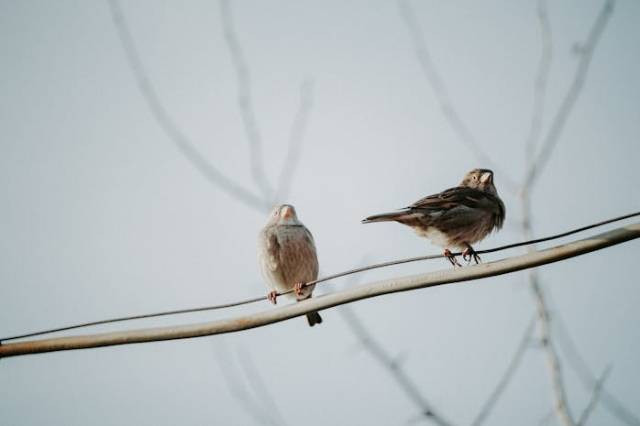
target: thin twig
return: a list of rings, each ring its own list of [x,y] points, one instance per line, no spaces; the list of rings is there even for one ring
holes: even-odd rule
[[[108,319],[89,322],[8,337],[0,338],[0,342],[41,335],[98,325],[163,316],[225,309],[267,300],[267,296],[261,296],[240,301],[208,306],[167,311]],[[486,254],[558,239],[608,224],[640,216],[640,211],[589,225],[551,236],[501,246],[484,250],[477,250],[477,254]],[[375,269],[419,261],[445,258],[443,254],[422,256],[384,262],[353,269],[319,278],[304,284],[308,286],[318,284],[342,277]],[[278,296],[294,292],[291,290],[286,292],[278,293]],[[452,254],[457,256],[461,255],[460,251]]]
[[[566,426],[575,426],[576,424],[571,413],[566,393],[562,371],[561,363],[553,342],[549,322],[549,314],[546,305],[544,294],[539,283],[536,269],[529,270],[530,283],[537,303],[538,317],[538,323],[540,327],[540,342],[546,353],[554,394],[554,406],[558,419]]]
[[[561,104],[559,109],[552,122],[542,144],[540,151],[535,160],[531,164],[526,174],[524,186],[530,188],[541,172],[547,163],[560,138],[561,134],[577,100],[582,91],[583,86],[586,78],[594,51],[597,45],[613,11],[615,0],[606,0],[589,33],[587,38],[580,51],[580,58],[574,78]]]
[[[348,305],[342,305],[338,309],[345,323],[351,330],[358,339],[363,348],[369,352],[374,359],[378,361],[382,368],[386,369],[398,385],[408,397],[417,407],[421,414],[415,418],[420,421],[427,419],[432,421],[431,414],[435,412],[432,405],[427,400],[417,386],[404,371],[401,364],[401,357],[398,356],[394,358],[386,351],[380,342],[374,340],[371,334],[356,315],[352,307]],[[345,287],[352,287],[359,284],[360,279],[363,275],[355,275],[345,283]],[[362,263],[366,263],[367,256],[363,256]]]
[[[139,90],[151,112],[153,117],[169,139],[173,142],[184,157],[212,184],[249,207],[262,211],[270,206],[265,207],[265,202],[258,196],[222,173],[212,164],[204,158],[185,134],[175,123],[162,103],[143,65],[118,0],[108,0],[114,25],[116,29],[126,56],[127,62],[134,76]]]
[[[290,192],[295,172],[299,162],[302,144],[313,99],[313,82],[310,80],[306,80],[301,84],[300,93],[299,106],[291,128],[287,153],[279,176],[275,199],[275,203],[285,202]]]
[[[610,372],[611,368],[609,365],[604,371],[600,378],[598,379],[594,388],[589,402],[580,417],[577,423],[578,426],[584,426],[598,403],[603,385],[607,378]]]
[[[232,396],[246,409],[247,413],[253,417],[255,421],[261,424],[272,426],[278,426],[278,422],[273,419],[268,410],[246,390],[246,386],[233,374],[234,366],[224,340],[217,348],[216,353],[216,357],[218,364]]]
[[[254,363],[249,351],[238,349],[238,359],[251,386],[260,401],[267,406],[266,411],[270,413],[274,418],[275,422],[280,425],[287,425],[283,415],[271,394]]]
[[[559,312],[554,312],[554,324],[558,339],[559,347],[568,361],[568,364],[576,374],[581,381],[585,389],[594,389],[597,383],[597,379],[588,366],[586,362],[580,354]],[[622,422],[630,426],[640,426],[640,418],[632,412],[617,398],[604,387],[600,391],[600,399],[605,409]]]
[[[385,350],[379,342],[377,342],[364,326],[353,310],[347,304],[340,307],[339,311],[349,325],[353,333],[367,350],[392,376],[401,389],[407,396],[420,410],[423,418],[441,426],[446,426],[452,424],[443,419],[441,415],[436,412],[430,402],[424,397],[419,389],[408,374],[404,370],[401,364]]]
[[[536,322],[534,316],[528,324],[516,350],[510,361],[508,366],[504,373],[486,401],[483,405],[480,411],[472,423],[472,426],[480,426],[486,419],[508,385],[517,369],[521,363],[525,352],[531,342],[534,329]]]
[[[543,100],[547,85],[539,82],[545,82],[548,65],[545,62],[545,51],[549,52],[548,58],[550,62],[551,43],[549,22],[546,16],[546,4],[539,3],[539,15],[543,40],[549,36],[547,41],[543,41],[543,50],[536,88],[535,100],[541,103],[534,106],[532,122],[532,135],[525,148],[527,171],[520,193],[522,208],[522,231],[525,239],[532,234],[531,201],[531,192],[536,182],[536,178],[547,162],[559,140],[563,128],[581,92],[594,50],[601,35],[613,7],[613,1],[607,0],[603,9],[598,16],[590,33],[573,81],[558,111],[552,121],[538,156],[535,156],[535,133],[536,113],[542,118]],[[552,338],[548,310],[545,299],[544,291],[539,281],[537,271],[533,269],[528,272],[529,284],[533,294],[537,309],[541,335],[541,342],[546,354],[554,395],[554,408],[559,421],[566,426],[574,426],[575,422],[571,413],[565,389],[560,360]],[[534,249],[530,245],[529,250]]]
[[[220,0],[220,6],[222,25],[225,40],[228,47],[237,78],[238,102],[249,148],[251,171],[254,182],[264,195],[265,202],[271,201],[273,191],[268,181],[263,165],[262,142],[253,106],[251,78],[242,49],[235,32],[233,18],[230,4],[228,0]]]
[[[542,48],[534,86],[534,99],[530,130],[525,142],[525,152],[526,158],[535,158],[536,146],[541,134],[543,121],[548,77],[550,72],[553,49],[552,36],[547,7],[547,0],[538,0],[537,13],[539,23]]]
[[[484,264],[389,279],[309,299],[279,308],[228,319],[224,319],[206,323],[163,327],[79,336],[74,336],[10,343],[0,345],[0,358],[4,357],[47,352],[179,339],[235,332],[268,325],[283,321],[309,313],[365,299],[393,293],[432,287],[454,283],[460,283],[520,271],[582,255],[635,239],[640,237],[640,222],[582,239],[543,250]]]
[[[411,38],[415,54],[425,77],[430,85],[447,122],[462,142],[467,145],[480,163],[492,168],[499,173],[505,186],[511,193],[515,193],[519,185],[499,167],[483,149],[474,137],[468,127],[457,112],[454,106],[445,84],[438,71],[428,49],[423,33],[416,19],[414,11],[409,0],[397,0],[400,14],[407,28]]]

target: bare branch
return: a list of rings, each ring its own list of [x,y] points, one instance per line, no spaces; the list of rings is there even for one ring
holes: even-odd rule
[[[611,368],[609,365],[598,380],[594,388],[589,402],[580,417],[577,424],[579,426],[584,426],[586,423],[589,417],[594,410],[598,402],[604,382],[607,378],[610,372]]]
[[[289,195],[294,174],[298,165],[300,156],[301,148],[312,104],[313,96],[313,82],[310,80],[306,80],[301,84],[300,91],[299,107],[294,119],[289,138],[289,142],[287,154],[280,173],[275,198],[275,202],[285,202]]]
[[[272,189],[268,181],[263,165],[262,142],[260,133],[253,108],[251,79],[248,67],[240,44],[235,33],[232,13],[229,0],[220,0],[220,7],[222,24],[224,35],[231,57],[236,74],[237,79],[238,97],[238,102],[249,146],[251,172],[254,182],[263,194],[266,201],[272,199]]]
[[[536,145],[541,135],[548,78],[551,64],[553,48],[551,28],[547,8],[547,0],[538,0],[537,14],[540,27],[540,31],[542,46],[541,54],[534,86],[534,99],[532,116],[530,130],[525,143],[525,157],[531,159],[535,158]]]
[[[551,410],[541,418],[538,424],[540,426],[545,426],[551,424],[553,419],[554,419],[555,410]]]
[[[554,346],[551,335],[549,315],[546,305],[544,294],[539,284],[536,270],[532,268],[529,272],[530,285],[533,291],[537,306],[538,316],[538,321],[540,328],[540,340],[547,356],[547,361],[550,372],[555,399],[554,406],[558,419],[566,426],[575,426],[576,424],[570,411],[563,378],[561,363]]]
[[[568,364],[573,370],[579,378],[586,389],[594,389],[597,384],[597,380],[578,350],[559,313],[557,311],[554,315],[554,323],[557,333],[559,346],[568,361]],[[602,387],[600,391],[600,399],[605,409],[622,422],[630,426],[640,426],[640,419],[612,394]]]
[[[491,167],[501,175],[501,180],[510,192],[515,193],[519,185],[504,172],[500,168],[482,148],[473,136],[465,123],[455,109],[447,89],[432,59],[420,27],[416,19],[414,11],[409,0],[397,0],[400,14],[409,32],[413,45],[414,51],[424,74],[433,91],[437,101],[449,125],[459,138],[472,152],[478,161],[486,167]]]
[[[543,250],[484,264],[390,279],[305,300],[288,306],[234,318],[198,324],[154,328],[79,336],[75,336],[19,342],[0,345],[0,358],[28,354],[77,349],[187,338],[235,332],[268,325],[309,313],[381,295],[485,278],[531,268],[567,259],[635,239],[640,237],[640,223],[636,223],[580,240],[571,242]]]
[[[550,29],[546,15],[546,4],[540,2],[538,10],[543,40],[543,51],[537,79],[531,132],[526,145],[527,173],[520,193],[523,213],[522,227],[525,238],[532,233],[531,214],[531,203],[530,194],[537,177],[549,159],[558,141],[565,124],[581,92],[595,47],[613,9],[613,0],[607,0],[601,12],[598,16],[586,42],[574,79],[559,109],[552,122],[543,142],[539,155],[535,158],[535,142],[540,131],[546,82],[547,66],[546,51],[550,62],[551,54],[551,44]],[[530,270],[528,275],[529,281],[537,308],[541,334],[541,342],[545,350],[555,397],[555,412],[560,422],[567,426],[572,426],[576,424],[571,414],[565,390],[560,361],[551,337],[548,312],[543,289],[539,282],[536,270]]]
[[[247,413],[253,417],[255,421],[261,424],[272,426],[278,426],[278,423],[270,416],[268,411],[247,391],[245,385],[233,373],[233,363],[229,354],[225,343],[224,342],[217,346],[216,357],[219,366],[231,394],[245,409]]]
[[[451,425],[448,421],[444,420],[440,415],[436,413],[430,402],[427,401],[411,378],[404,370],[401,364],[393,357],[385,351],[381,344],[377,342],[367,330],[351,308],[347,305],[342,305],[339,310],[340,314],[342,315],[354,334],[371,355],[390,373],[402,390],[415,405],[420,409],[423,418],[441,426]]]
[[[400,356],[392,357],[384,348],[381,343],[373,339],[372,335],[356,315],[353,309],[348,305],[342,305],[338,309],[345,323],[351,330],[358,339],[363,348],[369,352],[382,368],[388,371],[391,376],[396,382],[400,388],[418,408],[420,415],[412,419],[411,423],[425,420],[429,420],[439,424],[447,424],[445,420],[435,415],[435,411],[433,407],[422,394],[418,387],[404,371],[402,367],[404,356]],[[347,287],[352,287],[358,284],[360,276],[353,275],[347,284]],[[363,256],[362,263],[366,263],[367,256]]]
[[[489,397],[472,423],[472,426],[480,426],[486,419],[508,385],[517,369],[521,363],[523,356],[531,341],[536,321],[534,316],[525,329],[516,351],[511,359],[507,368]]]
[[[212,164],[204,158],[194,145],[175,123],[163,105],[144,67],[127,24],[118,0],[108,0],[111,12],[112,19],[123,47],[129,67],[134,75],[138,87],[142,96],[150,110],[153,117],[169,139],[173,142],[186,159],[212,184],[247,206],[257,210],[263,211],[267,208],[264,201],[260,197],[223,174]]]
[[[613,11],[614,4],[614,0],[607,0],[596,19],[580,52],[580,58],[574,79],[568,90],[558,111],[551,124],[542,144],[541,149],[535,161],[530,165],[525,178],[524,186],[530,188],[533,184],[545,166],[549,159],[560,138],[561,134],[577,100],[581,93],[591,61],[595,49],[600,38]]]
[[[252,358],[249,352],[245,350],[238,350],[238,358],[246,376],[250,383],[251,387],[258,396],[258,399],[267,405],[267,411],[274,417],[277,424],[282,425],[287,425],[283,415],[267,387],[254,363]]]

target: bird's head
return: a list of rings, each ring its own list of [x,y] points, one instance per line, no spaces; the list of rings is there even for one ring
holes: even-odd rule
[[[287,204],[283,204],[274,207],[269,218],[269,223],[280,225],[296,225],[300,223],[297,217],[295,209],[292,205]]]
[[[473,169],[465,175],[460,185],[460,186],[472,188],[480,190],[489,193],[493,195],[497,195],[497,191],[494,185],[493,172],[488,169]]]

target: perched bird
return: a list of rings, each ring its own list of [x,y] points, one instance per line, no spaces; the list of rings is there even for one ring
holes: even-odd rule
[[[454,266],[461,266],[448,247],[464,249],[462,258],[469,262],[473,259],[478,264],[479,257],[471,245],[483,239],[494,230],[502,227],[505,217],[505,207],[496,190],[493,179],[493,171],[486,169],[474,169],[467,173],[460,184],[456,187],[448,189],[440,193],[428,196],[419,200],[407,208],[395,212],[376,215],[368,217],[361,222],[365,223],[395,221],[411,227],[421,236],[428,238],[431,242],[444,248],[444,254]]]
[[[269,300],[275,304],[278,293],[294,290],[296,300],[300,301],[310,298],[315,285],[307,286],[303,284],[317,279],[319,267],[313,236],[307,228],[298,220],[295,209],[292,205],[284,204],[275,207],[272,211],[267,223],[260,233],[258,240],[258,261],[264,278],[272,289],[268,294]],[[311,312],[306,315],[310,326],[322,323],[322,319],[318,312]]]

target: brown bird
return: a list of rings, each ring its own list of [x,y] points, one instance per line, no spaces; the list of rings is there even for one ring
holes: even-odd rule
[[[317,279],[319,267],[313,236],[307,228],[298,220],[295,209],[292,205],[284,204],[273,209],[267,223],[260,233],[258,241],[258,261],[264,278],[272,289],[268,294],[269,300],[275,304],[278,293],[283,293],[293,289],[296,300],[300,301],[311,297],[315,285],[307,286],[303,284]],[[306,315],[310,326],[322,323],[322,319],[318,312],[311,312]]]
[[[459,186],[423,198],[406,208],[396,212],[380,214],[368,217],[361,222],[365,223],[395,221],[411,227],[419,235],[425,237],[435,244],[445,248],[444,253],[453,266],[461,266],[448,247],[464,249],[462,258],[469,262],[473,259],[477,264],[480,258],[471,245],[483,239],[494,230],[499,230],[502,226],[506,215],[504,203],[499,197],[493,181],[493,171],[486,169],[474,169],[466,174]]]

